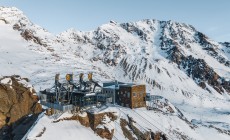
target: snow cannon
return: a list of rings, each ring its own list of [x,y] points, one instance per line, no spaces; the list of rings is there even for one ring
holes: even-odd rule
[[[82,73],[80,73],[79,78],[79,82],[82,83],[83,82],[83,78],[84,74]]]
[[[58,82],[59,83],[60,74],[56,74],[55,77],[55,86]]]

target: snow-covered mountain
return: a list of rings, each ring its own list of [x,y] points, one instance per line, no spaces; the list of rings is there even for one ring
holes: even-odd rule
[[[43,89],[52,86],[55,73],[61,73],[64,78],[64,74],[73,72],[76,76],[80,71],[86,73],[92,70],[95,79],[101,82],[103,81],[116,79],[120,81],[144,83],[147,85],[147,91],[155,95],[159,95],[166,98],[179,109],[189,121],[199,122],[193,132],[200,137],[192,137],[190,129],[182,130],[176,123],[168,121],[168,125],[189,136],[189,139],[207,139],[206,133],[213,132],[212,139],[219,138],[228,139],[230,129],[229,125],[230,87],[230,46],[228,42],[220,43],[216,42],[197,30],[192,26],[187,24],[170,21],[161,21],[148,19],[135,22],[125,23],[119,23],[112,21],[99,27],[93,31],[85,32],[70,29],[57,35],[53,35],[41,27],[33,23],[19,10],[15,8],[0,7],[0,63],[1,67],[0,72],[1,75],[7,75],[18,74],[29,78],[37,90]],[[228,129],[228,133],[222,133],[216,129],[208,127],[211,125],[222,130]],[[170,119],[167,115],[163,117]]]

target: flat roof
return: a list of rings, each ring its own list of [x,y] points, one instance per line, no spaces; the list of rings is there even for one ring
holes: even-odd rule
[[[125,83],[117,80],[113,80],[115,81],[104,81],[102,82],[103,84],[106,83],[104,84],[109,83],[116,83],[121,84]]]
[[[106,86],[102,88],[114,89],[116,89],[114,88],[119,89],[119,87],[131,87],[143,85],[145,84],[138,84],[130,83],[126,83],[124,84],[118,84],[118,86],[117,87],[114,85]]]
[[[109,85],[111,86],[106,86],[102,88],[113,89],[119,89],[119,87],[117,87],[114,85]]]
[[[140,84],[132,83],[128,83],[126,84],[122,84],[119,86],[124,87],[128,87],[141,86],[146,85],[144,84]]]

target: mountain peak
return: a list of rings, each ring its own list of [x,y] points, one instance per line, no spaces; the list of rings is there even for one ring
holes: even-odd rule
[[[22,11],[15,7],[0,7],[0,16],[1,14],[0,19],[4,20],[3,19],[8,23],[13,25],[13,24],[17,23],[30,24],[28,23],[32,24],[31,23],[27,17],[26,17]]]
[[[115,24],[116,26],[117,22],[113,20],[110,20],[110,21],[111,24]]]

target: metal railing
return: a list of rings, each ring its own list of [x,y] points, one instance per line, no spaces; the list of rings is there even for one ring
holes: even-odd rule
[[[51,108],[65,112],[66,111],[73,110],[74,108],[74,106],[73,105],[69,105],[54,103],[52,103],[44,101],[40,101],[41,104],[50,108]]]

